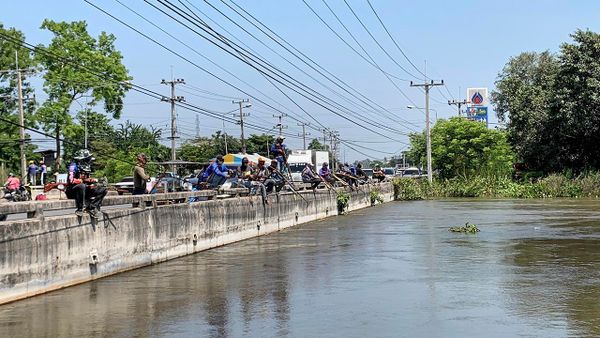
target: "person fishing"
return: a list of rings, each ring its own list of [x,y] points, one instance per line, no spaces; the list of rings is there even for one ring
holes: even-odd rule
[[[367,182],[369,178],[362,168],[362,164],[360,163],[359,162],[356,166],[355,171],[355,175],[362,183],[366,183]]]
[[[287,171],[287,146],[283,142],[286,137],[278,136],[275,141],[272,145],[270,150],[276,160],[277,160],[278,168],[280,171],[285,172]]]
[[[272,160],[270,165],[267,169],[269,174],[268,179],[265,180],[265,185],[267,193],[271,193],[274,189],[278,193],[285,184],[285,179],[282,173],[278,169],[278,160]]]
[[[373,179],[377,179],[380,183],[382,181],[386,178],[385,174],[379,165],[376,165],[373,171]]]
[[[337,176],[342,180],[350,187],[356,186],[357,187],[358,185],[356,181],[350,171],[349,166],[347,163],[343,164],[341,162],[338,164],[338,168],[335,174]]]
[[[266,167],[264,166],[265,160],[261,158],[258,166],[254,167],[249,164],[249,160],[247,157],[243,157],[241,166],[237,169],[238,177],[241,181],[242,185],[249,189],[251,194],[255,194],[259,192],[265,204],[270,204],[266,194],[266,190],[265,186],[259,179],[258,173],[260,172],[259,166],[265,171],[263,176],[265,177],[269,175],[266,172]]]
[[[229,170],[224,163],[224,159],[222,155],[218,155],[215,160],[204,172],[202,176],[203,182],[207,182],[208,186],[211,188],[215,188],[221,186],[227,179],[229,175]]]
[[[306,163],[306,164],[301,174],[302,180],[304,183],[308,183],[312,184],[311,187],[312,190],[315,190],[317,187],[322,181],[322,180],[313,170],[313,165],[310,163]]]
[[[146,194],[146,183],[151,177],[145,173],[145,167],[148,161],[147,156],[143,153],[141,153],[136,156],[136,164],[133,170],[133,180],[134,186],[132,194],[135,195]]]
[[[327,162],[323,162],[322,166],[319,171],[319,176],[325,181],[329,183],[332,183],[336,181],[331,170],[328,166],[328,164]]]
[[[67,184],[65,192],[67,198],[75,200],[76,206],[75,214],[82,217],[85,206],[85,210],[93,218],[98,218],[98,214],[103,200],[107,193],[106,187],[99,185],[97,179],[91,177],[91,164],[94,159],[89,151],[85,149],[77,152],[68,168]]]

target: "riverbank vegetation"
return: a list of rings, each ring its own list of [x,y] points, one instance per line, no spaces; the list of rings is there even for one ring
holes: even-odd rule
[[[600,172],[590,172],[573,177],[560,174],[553,174],[535,181],[525,182],[515,181],[509,177],[480,176],[467,178],[437,179],[430,183],[425,179],[398,178],[394,180],[395,199],[400,200],[413,200],[437,198],[469,197],[486,198],[598,198],[600,194]]]

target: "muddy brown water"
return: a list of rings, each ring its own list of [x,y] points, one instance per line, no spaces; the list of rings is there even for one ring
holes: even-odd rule
[[[600,336],[600,200],[444,200],[436,201],[397,202],[303,225],[274,234],[249,240],[9,304],[0,307],[0,337],[48,336],[83,337],[191,337],[249,336],[254,337],[499,337],[532,336],[539,337]],[[467,221],[477,224],[482,231],[475,235],[448,232],[448,227],[463,224]]]

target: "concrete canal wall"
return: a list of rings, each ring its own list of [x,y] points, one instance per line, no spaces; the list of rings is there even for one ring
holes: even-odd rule
[[[271,197],[271,205],[264,206],[260,197],[252,196],[218,199],[189,203],[133,207],[129,204],[120,208],[104,208],[105,216],[95,223],[86,214],[82,219],[71,213],[72,209],[60,216],[44,216],[41,205],[50,206],[55,202],[70,206],[72,201],[47,202],[30,206],[29,218],[21,220],[0,222],[0,304],[24,298],[129,270],[153,264],[253,237],[264,235],[290,227],[331,216],[338,215],[336,194],[325,189],[319,189],[315,192],[307,191],[300,192],[307,201],[292,193],[284,193]],[[391,182],[362,187],[360,191],[351,192],[348,209],[351,211],[371,206],[370,191],[377,190],[385,202],[393,200],[393,188]],[[129,203],[136,200],[137,195],[120,200]],[[111,204],[116,205],[118,197]]]

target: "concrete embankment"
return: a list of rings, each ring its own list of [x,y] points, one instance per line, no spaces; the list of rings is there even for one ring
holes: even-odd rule
[[[338,214],[336,194],[325,189],[300,192],[306,201],[295,194],[283,193],[271,198],[272,204],[264,206],[260,197],[252,196],[208,200],[199,202],[162,205],[155,203],[150,207],[126,207],[105,209],[103,218],[93,223],[87,215],[80,219],[74,214],[44,217],[40,205],[31,206],[28,219],[0,222],[0,304],[24,298],[182,256],[287,228]],[[349,211],[371,206],[370,192],[376,190],[385,202],[393,200],[393,188],[391,182],[362,187],[359,191],[350,192]],[[73,201],[56,201],[43,204],[49,207],[52,203],[69,204]],[[130,203],[138,197],[129,197],[126,203]]]

